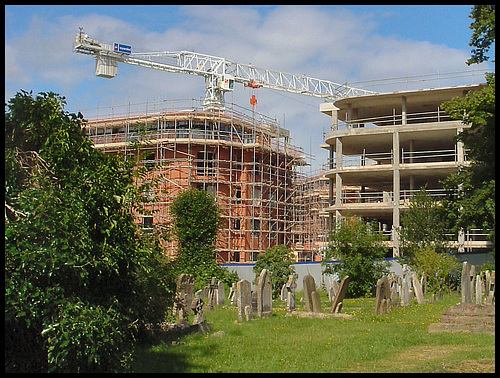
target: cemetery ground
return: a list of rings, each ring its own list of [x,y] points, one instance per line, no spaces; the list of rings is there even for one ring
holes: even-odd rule
[[[314,318],[286,317],[286,304],[279,299],[273,301],[273,313],[271,317],[238,322],[237,307],[226,301],[224,306],[216,306],[214,311],[205,311],[205,315],[212,328],[210,332],[185,335],[170,335],[155,345],[142,346],[137,350],[134,366],[135,372],[223,372],[284,373],[345,372],[359,373],[366,372],[406,373],[413,372],[495,372],[495,336],[490,334],[452,333],[428,333],[428,324],[439,322],[443,311],[461,301],[460,293],[454,292],[443,295],[443,300],[430,303],[430,295],[426,295],[426,304],[419,305],[413,298],[409,307],[395,307],[390,313],[374,316],[375,298],[345,299],[341,313],[353,316],[353,319],[335,318]],[[323,313],[330,313],[331,304],[325,291],[320,291]],[[303,292],[297,292],[297,311],[304,311],[304,302],[300,301]]]

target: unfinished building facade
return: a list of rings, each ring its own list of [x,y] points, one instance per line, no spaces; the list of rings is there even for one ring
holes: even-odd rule
[[[338,223],[348,214],[379,222],[382,230],[390,236],[389,246],[393,257],[399,257],[399,234],[401,213],[408,209],[413,196],[422,187],[427,186],[427,192],[437,199],[445,194],[441,182],[461,166],[469,164],[463,143],[454,139],[462,130],[469,127],[458,120],[453,120],[439,108],[442,103],[456,97],[464,97],[468,92],[480,90],[482,85],[468,85],[424,90],[404,91],[359,96],[339,100],[334,103],[322,103],[319,110],[332,118],[331,131],[326,134],[324,147],[330,150],[329,166],[325,174],[330,181],[331,193],[330,206],[325,209]],[[486,240],[486,235],[479,229],[460,234],[455,243],[458,253],[491,247],[491,243]],[[361,189],[355,193],[344,190],[349,186],[356,186]]]
[[[150,193],[151,202],[148,206],[151,213],[137,215],[144,228],[161,226],[169,228],[169,206],[181,191],[191,188],[206,190],[214,195],[221,210],[222,225],[220,229],[217,246],[218,262],[223,263],[256,261],[258,255],[274,245],[285,245],[293,250],[304,238],[304,206],[297,201],[297,182],[304,179],[300,169],[305,165],[305,156],[301,149],[290,144],[290,132],[280,127],[278,121],[233,105],[224,111],[210,110],[201,110],[201,104],[194,100],[179,100],[147,105],[147,109],[106,112],[88,119],[86,130],[96,149],[110,153],[121,151],[128,155],[135,154],[130,142],[140,140],[140,150],[144,156],[139,163],[148,165],[152,168],[144,180],[159,180],[160,184]],[[168,254],[174,256],[176,252],[175,241],[166,241],[165,247]],[[299,249],[296,259],[303,260],[311,254],[309,250]]]

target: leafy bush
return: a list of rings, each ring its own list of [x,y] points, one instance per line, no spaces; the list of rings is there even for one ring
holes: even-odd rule
[[[267,269],[270,274],[272,285],[273,298],[279,297],[282,286],[287,282],[290,275],[296,275],[293,265],[295,261],[292,250],[291,250],[284,245],[278,245],[267,249],[264,253],[259,255],[256,263],[253,268],[254,272],[257,278],[263,269]]]
[[[450,280],[452,272],[458,270],[459,264],[456,257],[446,254],[436,252],[435,248],[431,247],[422,247],[415,254],[410,265],[415,271],[426,274],[427,280],[427,291],[436,293],[444,286],[450,286]]]
[[[217,266],[216,259],[215,245],[220,222],[220,210],[214,197],[207,192],[196,189],[189,189],[179,194],[172,203],[170,208],[173,219],[173,231],[178,243],[178,254],[172,264],[177,274],[185,273],[195,275],[195,288],[200,289],[210,282],[211,278],[215,277],[229,285],[239,279],[236,273],[229,273],[227,268]]]
[[[388,263],[382,260],[386,252],[386,248],[382,243],[385,239],[384,235],[378,232],[374,224],[367,224],[362,218],[356,217],[352,217],[346,219],[339,227],[332,232],[330,242],[323,261],[325,268],[325,272],[330,274],[337,273],[340,279],[346,276],[350,277],[350,282],[347,293],[350,297],[367,297],[371,295],[374,286],[379,278],[387,271]],[[326,264],[327,262],[338,260],[338,264]]]
[[[135,178],[138,173],[125,158],[97,151],[82,131],[83,116],[64,112],[65,98],[53,93],[42,93],[35,97],[23,90],[10,100],[5,116],[6,151],[5,202],[6,209],[5,240],[5,289],[6,371],[30,372],[35,367],[36,371],[86,372],[124,371],[128,370],[130,350],[134,344],[134,326],[136,320],[159,321],[163,319],[172,294],[172,279],[154,235],[141,235],[135,223],[133,209],[140,207],[143,200],[141,188],[135,185]]]

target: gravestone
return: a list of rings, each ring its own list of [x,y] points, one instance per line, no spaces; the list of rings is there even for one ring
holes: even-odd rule
[[[390,312],[391,304],[391,292],[389,280],[387,276],[383,275],[382,279],[378,279],[376,286],[376,293],[374,314],[377,315]]]
[[[176,291],[174,299],[174,304],[173,308],[174,316],[176,316],[179,324],[188,324],[189,308],[193,299],[194,283],[194,276],[187,274],[181,274],[178,278],[176,286]]]
[[[317,291],[313,291],[311,294],[312,312],[316,313],[321,312],[321,302],[319,293]]]
[[[297,285],[297,284],[293,275],[290,275],[287,282],[285,285],[287,293],[286,300],[286,308],[288,312],[296,310],[295,309],[295,293]]]
[[[207,301],[205,309],[208,311],[212,311],[213,310],[216,303],[217,290],[218,288],[215,277],[211,278],[211,283],[206,287],[208,288],[207,293]]]
[[[479,273],[476,278],[476,304],[482,304],[483,299],[482,292],[482,283],[481,276]]]
[[[420,304],[425,304],[425,301],[423,293],[421,284],[419,280],[418,279],[416,274],[415,273],[412,277],[412,281],[416,298],[417,298],[417,303]]]
[[[470,283],[470,303],[474,303],[475,284],[475,280],[476,276],[475,271],[475,265],[470,265],[469,279]]]
[[[260,274],[256,282],[257,306],[257,316],[261,318],[264,317],[268,317],[272,316],[272,287],[269,270],[263,269]]]
[[[311,312],[313,309],[312,299],[311,295],[313,291],[316,291],[316,287],[314,278],[312,275],[308,274],[303,277],[303,287],[304,293],[305,309],[306,311]]]
[[[399,305],[399,297],[400,279],[394,272],[390,272],[392,273],[387,277],[389,278],[390,290],[390,295],[391,307],[398,307]]]
[[[286,302],[287,294],[286,283],[284,283],[281,288],[280,293],[280,300],[284,302]]]
[[[255,314],[257,313],[257,293],[256,291],[252,291],[251,294],[251,303],[252,313]]]
[[[471,304],[472,302],[471,290],[470,279],[470,267],[469,263],[465,261],[462,265],[461,282],[461,303],[464,304]]]
[[[490,273],[489,276],[488,282],[486,285],[486,296],[485,303],[488,304],[493,304],[494,302],[495,288],[495,271],[490,272],[488,271],[486,272]]]
[[[222,281],[218,281],[217,288],[216,297],[216,301],[217,305],[221,306],[224,305],[225,301],[225,290],[224,285]]]
[[[331,303],[335,297],[335,296],[337,293],[339,288],[339,284],[337,280],[335,278],[332,282],[332,286],[328,289],[328,299]]]
[[[251,313],[252,300],[251,291],[251,283],[246,280],[240,280],[237,284],[236,291],[237,301],[238,317],[238,321],[242,322],[245,317],[245,309],[248,305]]]
[[[200,323],[206,322],[206,318],[203,313],[203,308],[204,304],[203,299],[203,292],[202,290],[198,290],[195,294],[190,307],[193,312],[194,312],[194,316],[193,325],[202,324]]]
[[[410,287],[411,285],[410,280],[411,274],[410,269],[409,269],[407,264],[403,264],[402,273],[401,287],[400,292],[400,302],[402,307],[406,307],[410,305]]]
[[[349,276],[345,276],[342,280],[340,284],[339,291],[338,291],[336,296],[335,297],[332,305],[331,312],[335,313],[340,312],[345,295],[347,292],[348,286],[350,282],[350,278]]]
[[[246,305],[244,309],[244,313],[246,321],[250,321],[253,317],[252,305]]]
[[[236,305],[237,303],[236,286],[237,285],[236,283],[232,283],[229,294],[228,299],[230,301],[231,305]]]

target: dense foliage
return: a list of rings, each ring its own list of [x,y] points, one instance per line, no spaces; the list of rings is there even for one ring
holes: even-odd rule
[[[486,54],[495,40],[495,7],[494,3],[489,5],[474,5],[474,6],[469,17],[473,20],[470,28],[473,32],[470,42],[470,46],[473,47],[471,58],[467,62],[467,64],[481,63],[490,59]]]
[[[215,249],[220,221],[220,210],[214,197],[206,191],[195,189],[189,189],[179,194],[172,203],[170,208],[172,216],[173,232],[176,237],[178,245],[177,257],[172,264],[178,274],[183,273],[195,275],[195,288],[200,289],[214,277],[218,278],[228,285],[237,281],[237,275],[229,273],[226,268],[220,267],[216,264],[216,253]]]
[[[325,272],[330,274],[337,273],[340,280],[347,275],[351,280],[347,294],[352,297],[357,297],[370,296],[377,281],[385,273],[387,273],[388,263],[383,260],[386,252],[386,248],[382,242],[387,239],[383,234],[379,233],[375,224],[367,223],[361,218],[357,217],[349,217],[336,229],[332,231],[328,248],[325,253],[325,258],[323,262],[325,265]],[[330,264],[325,264],[332,261],[338,261],[338,263]]]
[[[404,263],[411,263],[412,259],[419,250],[426,247],[431,247],[439,253],[449,252],[447,243],[450,239],[446,234],[448,233],[447,224],[445,220],[445,210],[440,202],[430,196],[425,187],[422,187],[413,197],[408,210],[401,215],[400,246],[401,257]]]
[[[453,273],[458,271],[460,267],[457,258],[452,255],[444,253],[438,253],[433,246],[428,245],[419,248],[415,253],[410,263],[410,267],[421,274],[425,274],[427,281],[427,292],[438,293],[439,290],[445,287],[451,288],[454,284],[452,277]]]
[[[9,101],[5,115],[5,337],[6,371],[29,372],[108,372],[128,370],[135,337],[136,324],[140,321],[155,322],[163,319],[172,293],[170,275],[153,234],[141,236],[134,222],[133,209],[141,206],[143,189],[134,185],[134,178],[137,173],[123,157],[97,152],[83,132],[84,116],[66,113],[64,97],[52,93],[41,93],[35,97],[30,93],[22,91]]]
[[[294,275],[296,276],[294,267],[295,259],[292,250],[283,245],[278,245],[267,249],[264,253],[259,255],[256,263],[253,268],[256,277],[258,277],[263,269],[267,269],[270,274],[272,285],[273,298],[278,298],[282,287],[288,280],[289,276]]]
[[[470,166],[461,168],[456,174],[450,176],[444,183],[444,187],[448,190],[448,194],[443,203],[444,207],[448,209],[448,221],[452,229],[456,234],[460,229],[465,230],[476,228],[484,230],[489,234],[489,238],[494,244],[495,236],[495,112],[495,74],[486,74],[486,84],[481,91],[470,93],[463,98],[455,98],[443,104],[442,108],[454,119],[461,120],[465,124],[471,126],[458,135],[458,139],[464,143],[464,147],[468,150],[467,159],[471,162]],[[495,41],[495,5],[474,5],[470,17],[473,21],[470,28],[474,31],[469,45],[473,47],[472,56],[466,64],[480,63],[489,60],[487,53]]]

